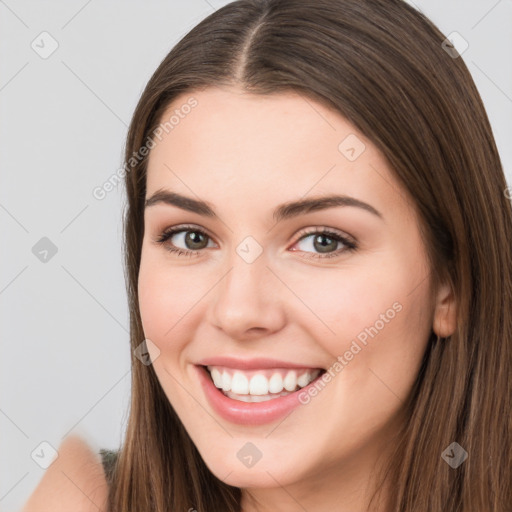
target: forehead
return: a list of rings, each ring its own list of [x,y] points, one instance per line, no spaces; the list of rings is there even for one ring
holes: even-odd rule
[[[162,117],[162,124],[183,110],[191,97],[197,102],[196,106],[178,120],[176,116],[171,130],[162,134],[162,139],[152,151],[151,160],[157,160],[165,152],[167,157],[172,150],[191,149],[195,151],[179,151],[180,160],[184,156],[192,164],[195,156],[203,158],[206,153],[216,156],[211,165],[215,165],[222,157],[233,166],[233,160],[244,156],[244,169],[255,167],[264,172],[260,163],[272,162],[276,165],[282,161],[288,164],[296,160],[301,161],[321,155],[326,157],[326,149],[333,158],[338,156],[338,144],[347,135],[356,131],[347,121],[336,113],[297,93],[290,92],[267,95],[248,94],[235,88],[222,88],[212,87],[205,90],[179,96],[172,103]]]
[[[147,180],[147,197],[157,190],[164,188],[188,195],[195,195],[220,206],[225,201],[242,206],[257,197],[276,203],[309,195],[336,193],[348,194],[373,203],[380,211],[385,210],[386,197],[394,194],[393,203],[396,208],[403,195],[385,159],[370,141],[339,113],[299,93],[291,92],[263,95],[249,94],[234,88],[211,88],[200,91],[187,92],[177,97],[167,109],[161,120],[163,128],[149,156]]]

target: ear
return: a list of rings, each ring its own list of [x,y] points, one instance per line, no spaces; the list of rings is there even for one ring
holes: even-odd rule
[[[456,303],[453,291],[449,284],[444,284],[439,287],[436,300],[433,323],[433,331],[440,337],[447,337],[453,334],[456,328],[456,321],[457,317],[456,312]]]

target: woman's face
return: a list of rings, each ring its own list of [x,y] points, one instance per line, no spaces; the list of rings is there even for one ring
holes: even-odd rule
[[[178,97],[161,120],[172,122],[159,131],[149,157],[143,243],[139,282],[140,313],[154,369],[168,398],[210,470],[227,484],[254,489],[287,487],[287,492],[298,500],[310,490],[331,482],[363,482],[396,431],[397,414],[417,375],[435,315],[435,305],[429,299],[430,274],[415,212],[382,156],[371,143],[340,115],[312,100],[291,92],[265,96],[247,94],[237,89],[210,88]],[[170,227],[179,229],[162,242],[157,242]],[[335,196],[342,198],[322,203],[322,198]],[[204,367],[209,365],[217,387]]]

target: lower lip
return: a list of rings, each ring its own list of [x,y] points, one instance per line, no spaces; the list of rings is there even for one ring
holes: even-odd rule
[[[309,387],[314,385],[317,380],[321,378],[322,374],[319,376],[307,386],[285,396],[261,402],[256,402],[250,403],[232,399],[224,395],[222,391],[216,387],[210,377],[208,372],[204,367],[196,365],[200,381],[207,398],[214,410],[223,418],[233,423],[244,425],[261,425],[270,423],[283,417],[302,404],[299,400],[299,393],[303,392],[307,392]]]

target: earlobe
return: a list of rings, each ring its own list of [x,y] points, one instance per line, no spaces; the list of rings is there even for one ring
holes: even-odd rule
[[[457,317],[456,310],[456,304],[453,291],[449,283],[441,286],[437,296],[437,300],[434,314],[433,325],[433,331],[440,337],[447,337],[453,334],[455,330]]]

